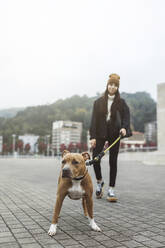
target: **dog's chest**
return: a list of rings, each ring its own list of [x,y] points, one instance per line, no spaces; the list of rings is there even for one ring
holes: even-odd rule
[[[76,200],[77,200],[83,197],[83,196],[85,192],[82,187],[80,183],[80,181],[74,181],[73,180],[72,185],[69,189],[68,191],[68,195],[71,199]]]

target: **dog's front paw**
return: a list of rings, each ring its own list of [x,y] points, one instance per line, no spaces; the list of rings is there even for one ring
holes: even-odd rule
[[[97,225],[93,219],[90,221],[90,225],[92,229],[92,230],[96,231],[101,232],[101,230]]]
[[[56,234],[57,224],[51,224],[50,229],[49,227],[48,235],[52,236]]]
[[[93,225],[91,225],[92,230],[96,231],[101,232],[101,230],[97,225],[95,222]]]

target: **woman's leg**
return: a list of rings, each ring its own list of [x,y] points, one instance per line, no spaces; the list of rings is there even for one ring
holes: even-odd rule
[[[117,161],[119,149],[120,143],[120,141],[119,141],[110,149],[109,156],[109,160],[110,170],[109,181],[109,185],[110,187],[114,187],[115,185],[117,173]],[[113,143],[115,139],[111,139],[111,144]]]
[[[93,159],[102,151],[105,143],[105,140],[103,139],[97,139],[96,142],[96,146],[93,150]],[[96,178],[98,181],[101,180],[102,180],[102,175],[101,170],[100,161],[96,162],[95,161],[94,165],[93,165]]]

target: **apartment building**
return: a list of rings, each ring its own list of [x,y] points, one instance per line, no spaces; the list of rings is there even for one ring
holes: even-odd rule
[[[149,144],[153,144],[157,145],[157,122],[155,121],[148,123],[145,124],[145,136],[146,144],[151,145]]]
[[[73,144],[79,143],[81,142],[82,128],[82,124],[81,122],[65,121],[55,121],[54,123],[53,121],[52,132],[52,148],[57,150],[57,153],[59,153],[61,144],[65,144],[67,146],[71,143],[75,143]]]

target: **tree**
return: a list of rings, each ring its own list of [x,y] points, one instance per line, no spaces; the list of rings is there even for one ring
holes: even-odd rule
[[[68,145],[67,149],[68,151],[73,152],[74,152],[75,148],[74,144],[72,142]]]
[[[29,152],[31,148],[30,144],[28,143],[26,144],[24,149],[26,153],[30,153]]]
[[[61,144],[60,146],[60,150],[62,153],[65,149],[66,151],[66,145],[65,144]]]
[[[80,143],[76,143],[76,148],[78,153],[79,151],[79,154],[82,150],[82,143],[78,142]]]
[[[40,140],[38,144],[38,148],[39,154],[44,154],[45,153],[47,149],[47,145],[42,141]]]
[[[5,142],[2,147],[2,150],[3,154],[7,154],[9,150],[7,144]]]
[[[22,140],[18,140],[16,143],[16,150],[18,150],[18,153],[22,153],[23,151],[23,141]]]

